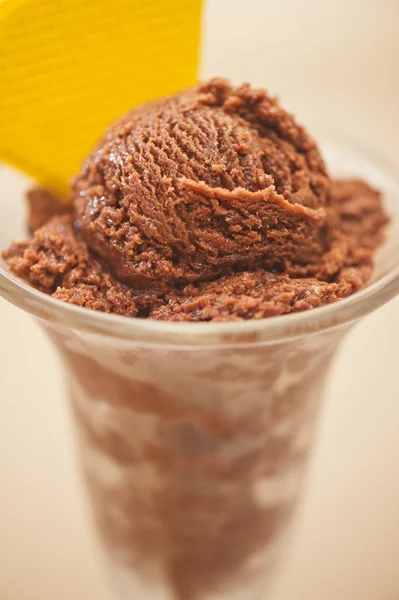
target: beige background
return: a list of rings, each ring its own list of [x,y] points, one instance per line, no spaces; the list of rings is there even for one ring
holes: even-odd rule
[[[293,548],[274,600],[394,600],[399,598],[399,299],[368,318],[351,334],[335,365],[323,418],[320,438],[309,491]],[[296,0],[210,0],[205,22],[205,41],[203,51],[203,76],[220,74],[266,86],[310,127],[322,127],[354,137],[398,163],[399,47],[399,0]],[[0,428],[0,600],[113,600],[91,534],[74,465],[68,412],[63,400],[56,358],[35,324],[25,315],[1,301],[0,310],[1,417]]]

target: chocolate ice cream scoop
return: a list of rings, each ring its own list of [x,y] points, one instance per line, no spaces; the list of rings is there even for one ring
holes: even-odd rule
[[[84,164],[82,172],[72,185],[72,197],[81,232],[90,248],[105,261],[120,280],[133,286],[166,289],[173,285],[213,279],[231,269],[255,268],[258,264],[267,269],[284,271],[288,263],[306,265],[317,260],[325,251],[323,230],[326,220],[329,191],[329,181],[323,161],[315,144],[303,128],[264,91],[252,90],[248,84],[235,89],[225,81],[217,79],[172,97],[135,109],[112,125]]]
[[[380,192],[359,180],[330,181],[317,146],[304,129],[263,90],[253,90],[247,83],[235,89],[224,80],[214,79],[190,90],[134,109],[111,126],[86,161],[71,186],[72,201],[67,211],[41,189],[29,194],[31,239],[14,244],[3,254],[12,270],[41,290],[65,302],[92,309],[134,317],[178,321],[216,321],[257,319],[317,308],[346,297],[360,289],[370,277],[375,249],[382,242],[387,218]]]

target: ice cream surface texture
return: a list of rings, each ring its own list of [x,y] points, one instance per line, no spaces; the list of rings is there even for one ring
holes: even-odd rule
[[[112,313],[162,320],[217,321],[268,317],[318,307],[345,297],[362,288],[371,274],[374,251],[383,238],[383,228],[387,221],[379,192],[360,181],[331,181],[316,143],[288,112],[263,90],[253,90],[247,83],[237,88],[218,78],[173,96],[134,109],[112,125],[84,163],[80,174],[71,183],[71,209],[66,213],[53,215],[34,231],[32,239],[12,245],[4,254],[11,269],[41,290],[67,302]],[[41,223],[33,213],[30,223]]]

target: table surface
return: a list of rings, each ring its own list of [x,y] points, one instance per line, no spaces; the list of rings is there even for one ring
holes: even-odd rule
[[[293,546],[275,595],[275,600],[393,600],[399,598],[399,435],[399,383],[396,371],[399,352],[399,300],[394,301],[360,323],[348,338],[334,365],[308,490]],[[0,433],[0,600],[113,600],[113,595],[103,573],[75,466],[70,422],[55,354],[36,324],[29,317],[4,301],[0,302],[0,358],[2,383]],[[395,0],[337,0],[333,3],[315,3],[311,0],[272,2],[245,0],[245,14],[241,0],[210,0],[204,22],[203,75],[225,75],[237,81],[249,80],[279,93],[284,103],[310,127],[325,126],[352,136],[395,160],[397,154],[399,81],[397,77],[399,5]]]

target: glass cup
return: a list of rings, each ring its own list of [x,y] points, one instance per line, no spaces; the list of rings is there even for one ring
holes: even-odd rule
[[[152,322],[93,312],[62,303],[33,289],[0,266],[0,294],[38,319],[60,353],[77,426],[79,448],[94,516],[117,588],[124,600],[257,600],[264,597],[283,554],[301,493],[319,409],[331,362],[340,342],[354,322],[392,298],[399,292],[399,249],[398,220],[399,185],[388,169],[345,145],[329,142],[321,146],[333,176],[360,176],[383,190],[392,220],[385,245],[377,255],[374,279],[365,289],[340,302],[308,312],[258,321],[212,324]],[[4,169],[0,174],[0,189],[9,181],[10,192],[1,194],[1,212],[0,245],[5,248],[20,232],[12,226],[21,223],[21,181]],[[10,217],[10,206],[17,206],[18,215]]]

